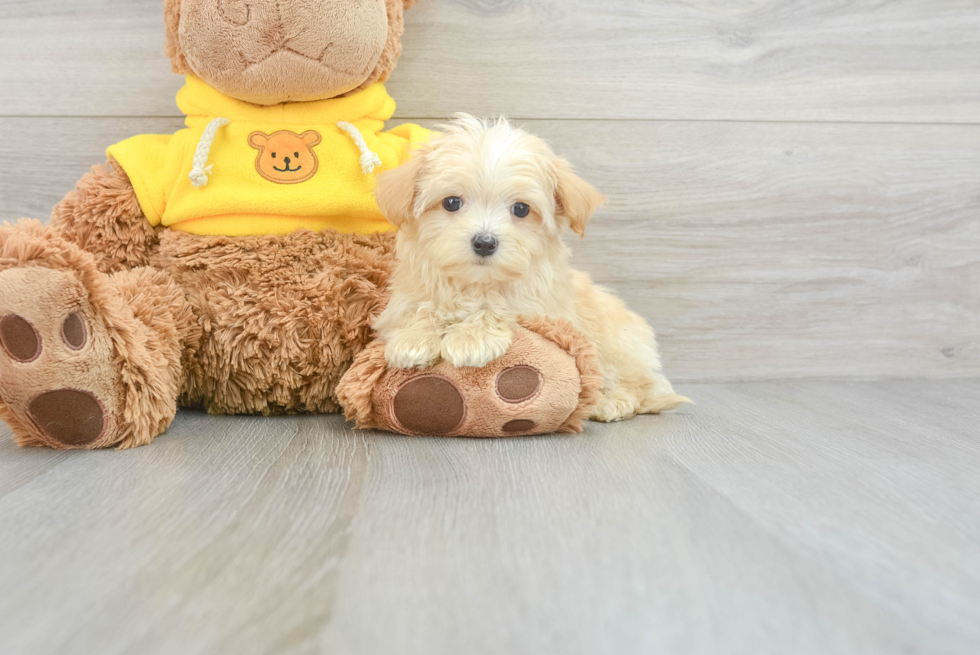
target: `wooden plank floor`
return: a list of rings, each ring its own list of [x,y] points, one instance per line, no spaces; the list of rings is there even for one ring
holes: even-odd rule
[[[354,433],[337,416],[260,419],[182,413],[168,434],[149,447],[126,452],[64,453],[17,449],[0,427],[0,653],[382,653],[467,654],[790,653],[978,653],[980,642],[980,380],[874,383],[789,382],[685,385],[699,406],[614,426],[590,425],[584,435],[512,440],[449,440]]]
[[[831,1],[423,0],[408,15],[403,59],[388,87],[400,106],[396,117],[431,124],[457,111],[510,115],[548,139],[611,198],[575,251],[575,264],[610,286],[657,327],[668,373],[699,405],[610,427],[590,424],[585,435],[499,441],[421,439],[352,432],[338,416],[265,419],[182,413],[166,436],[137,451],[77,453],[17,449],[0,424],[0,655],[86,653],[537,655],[564,654],[972,654],[980,652],[980,295],[980,4],[974,0]],[[165,60],[160,0],[0,0],[0,219],[44,218],[110,144],[134,134],[180,129],[173,95],[182,83]],[[846,379],[908,377],[967,379],[854,383]]]

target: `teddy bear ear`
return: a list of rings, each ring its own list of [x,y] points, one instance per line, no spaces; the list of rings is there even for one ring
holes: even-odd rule
[[[402,38],[404,31],[404,11],[415,4],[417,0],[385,0],[386,9],[388,18],[388,33],[385,46],[374,70],[358,89],[363,89],[377,82],[386,82],[394,70],[402,51]]]
[[[185,75],[193,73],[180,46],[178,34],[180,19],[181,0],[164,0],[165,36],[164,54],[171,59],[172,69],[174,73]]]

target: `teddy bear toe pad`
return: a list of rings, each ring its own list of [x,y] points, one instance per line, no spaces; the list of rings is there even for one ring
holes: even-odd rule
[[[529,366],[516,366],[504,370],[498,376],[496,384],[497,393],[505,402],[516,403],[524,402],[531,399],[540,390],[542,382],[540,371]]]
[[[534,421],[523,419],[517,419],[505,423],[502,429],[504,433],[509,434],[529,433],[535,429],[537,425]]]
[[[13,314],[0,318],[0,344],[8,356],[15,361],[22,363],[28,363],[34,361],[41,353],[41,342],[39,334],[32,324],[20,316]]]

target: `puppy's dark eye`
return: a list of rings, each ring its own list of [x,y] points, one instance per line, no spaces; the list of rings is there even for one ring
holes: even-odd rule
[[[445,210],[452,213],[460,210],[462,206],[462,199],[454,196],[445,198],[442,203]]]
[[[512,207],[512,211],[515,216],[519,218],[524,218],[528,216],[531,210],[529,205],[525,203],[519,202]]]

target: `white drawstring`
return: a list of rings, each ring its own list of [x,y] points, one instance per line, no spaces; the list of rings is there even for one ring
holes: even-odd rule
[[[374,152],[369,149],[362,135],[354,125],[345,121],[337,122],[337,127],[349,133],[362,154],[360,161],[362,172],[366,175],[372,174],[375,168],[382,165],[380,157]]]
[[[193,161],[193,166],[189,176],[192,184],[196,189],[206,186],[209,180],[208,175],[212,173],[213,165],[207,165],[211,148],[218,130],[228,125],[230,121],[226,118],[219,117],[211,121],[205,129],[198,144]]]

